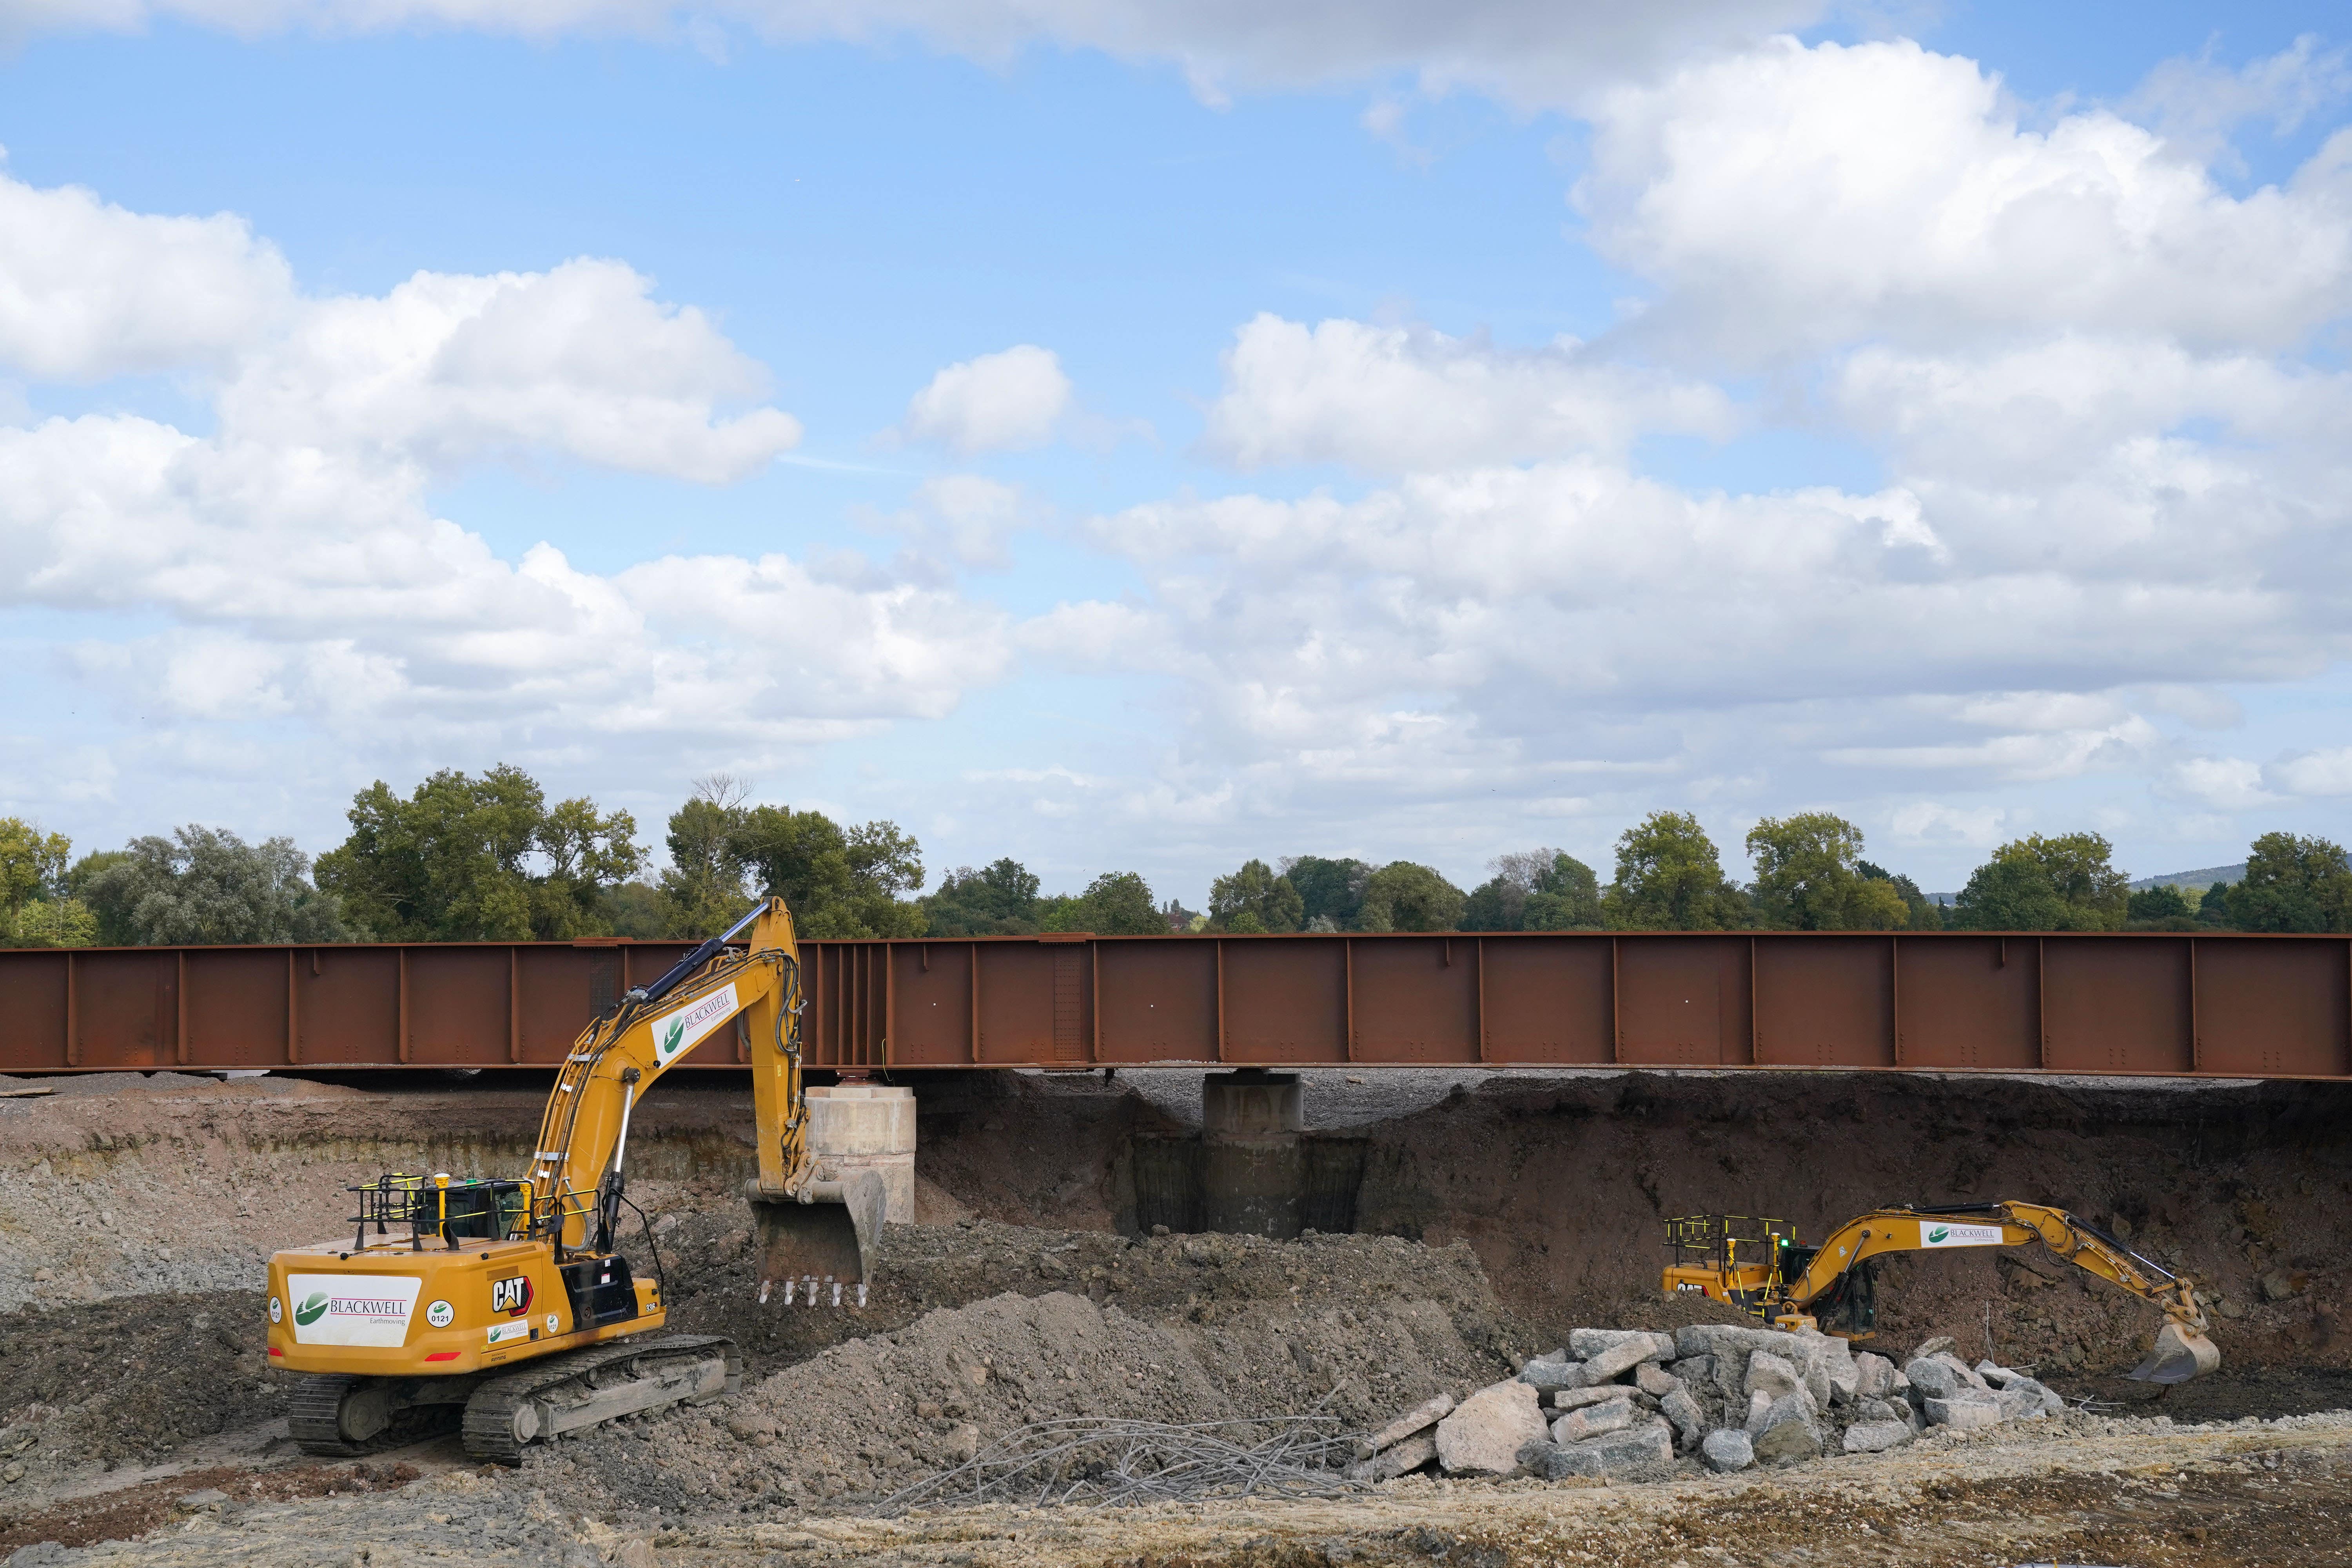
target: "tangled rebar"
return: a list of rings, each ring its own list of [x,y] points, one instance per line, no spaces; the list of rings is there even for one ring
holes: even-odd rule
[[[895,1515],[919,1506],[996,1501],[1103,1507],[1145,1502],[1247,1497],[1328,1498],[1362,1489],[1339,1469],[1352,1454],[1338,1417],[1310,1414],[1178,1424],[1118,1418],[1066,1417],[1024,1426],[983,1447],[971,1459],[883,1499],[876,1512]]]

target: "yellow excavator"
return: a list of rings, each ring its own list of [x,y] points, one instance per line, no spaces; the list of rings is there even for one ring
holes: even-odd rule
[[[1701,1293],[1786,1329],[1816,1328],[1853,1341],[1874,1337],[1875,1316],[1874,1260],[1889,1253],[2040,1244],[2061,1258],[2159,1309],[2167,1319],[2148,1356],[2127,1376],[2140,1381],[2176,1384],[2217,1370],[2221,1358],[2191,1283],[2136,1252],[2113,1237],[2060,1208],[2011,1201],[1948,1206],[1881,1208],[1849,1220],[1817,1247],[1801,1246],[1784,1221],[1719,1215],[1680,1216],[1665,1222],[1672,1260],[1663,1274],[1665,1293]]]
[[[291,1435],[310,1453],[364,1453],[460,1425],[467,1451],[483,1459],[519,1464],[523,1447],[621,1415],[679,1402],[709,1403],[740,1385],[740,1356],[724,1337],[658,1333],[667,1319],[656,1249],[655,1280],[636,1279],[616,1239],[625,1199],[624,1160],[634,1104],[695,1046],[731,1023],[751,1051],[759,1174],[746,1186],[757,1224],[762,1302],[782,1283],[784,1303],[843,1305],[845,1288],[862,1306],[882,1222],[885,1191],[872,1172],[822,1181],[808,1144],[799,1028],[803,1002],[793,921],[782,900],[769,900],[584,1028],[567,1056],[551,1092],[528,1171],[517,1178],[388,1175],[360,1188],[350,1237],[273,1255],[268,1270],[268,1353],[274,1365],[308,1374],[291,1400]]]

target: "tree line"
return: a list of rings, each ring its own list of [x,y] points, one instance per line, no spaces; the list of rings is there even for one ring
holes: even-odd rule
[[[1567,853],[1545,847],[1497,857],[1486,881],[1465,891],[1427,865],[1310,856],[1250,859],[1213,882],[1205,911],[1159,900],[1139,872],[1105,872],[1074,893],[1044,894],[1039,878],[1012,858],[950,871],[929,895],[919,842],[888,820],[843,826],[821,812],[751,803],[747,784],[720,774],[699,782],[667,822],[667,866],[652,877],[633,815],[581,798],[552,802],[523,770],[501,764],[477,776],[445,769],[402,795],[379,780],[353,797],[345,842],[313,861],[282,836],[250,844],[232,832],[193,825],[75,858],[68,840],[16,817],[0,817],[0,944],[47,947],[270,942],[557,940],[595,935],[687,940],[721,930],[767,893],[786,898],[803,934],[819,938],[1015,935],[1082,931],[1102,934],[1569,931],[2352,931],[2352,863],[2333,841],[2273,831],[2252,840],[2243,879],[2191,895],[2169,885],[2134,891],[2100,834],[2032,835],[1998,847],[1948,903],[1864,858],[1862,830],[1827,812],[1760,819],[1744,839],[1754,879],[1736,882],[1695,816],[1658,810],[1618,837],[1611,880]]]

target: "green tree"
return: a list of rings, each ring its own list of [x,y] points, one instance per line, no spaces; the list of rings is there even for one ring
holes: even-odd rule
[[[1210,929],[1245,934],[1296,931],[1304,921],[1305,901],[1289,877],[1277,873],[1262,859],[1251,858],[1232,875],[1214,879],[1209,907]]]
[[[97,936],[97,921],[71,882],[68,866],[70,841],[62,835],[44,832],[38,826],[14,816],[0,818],[0,945],[33,947],[86,946]]]
[[[616,884],[604,891],[604,917],[606,929],[614,936],[644,940],[664,939],[674,935],[673,910],[656,884],[637,879]]]
[[[2111,846],[2102,835],[2085,832],[2047,837],[2036,834],[1998,847],[1990,860],[1975,870],[1957,900],[1954,923],[1960,929],[2021,931],[2100,931],[2119,929],[2128,914],[2128,876],[2110,865]]]
[[[1354,929],[1368,931],[1434,931],[1460,930],[1467,896],[1434,869],[1412,862],[1395,861],[1374,872],[1366,879]]]
[[[1285,858],[1279,868],[1301,897],[1301,929],[1329,931],[1353,929],[1372,869],[1367,863],[1351,858],[1334,859],[1310,856]]]
[[[351,837],[317,862],[318,886],[340,899],[346,918],[387,941],[555,939],[609,933],[607,890],[634,875],[644,862],[628,812],[601,813],[584,797],[547,806],[541,786],[520,769],[501,763],[477,778],[452,769],[434,773],[404,800],[380,780],[358,794],[350,811]]]
[[[924,932],[922,906],[907,897],[920,888],[925,875],[918,842],[890,822],[878,820],[843,828],[820,812],[764,805],[749,808],[731,841],[736,858],[762,893],[782,896],[793,911],[798,933],[819,938],[914,936]]]
[[[1752,915],[1747,896],[1724,877],[1716,847],[1694,815],[1661,810],[1624,832],[1617,841],[1615,879],[1602,896],[1603,914],[1610,929],[1624,931],[1716,931],[1743,929]]]
[[[1100,935],[1140,935],[1167,934],[1169,927],[1141,874],[1106,872],[1097,877],[1081,894],[1048,900],[1044,910],[1043,929],[1049,931],[1084,931]]]
[[[2274,831],[2257,837],[2252,845],[2243,879],[2226,893],[2226,905],[2231,924],[2242,931],[2266,932],[2315,932],[2352,931],[2352,868],[2347,868],[2346,849],[2329,840]]]
[[[2200,929],[2192,907],[2176,885],[2164,884],[2131,892],[2126,904],[2126,929],[2137,931],[2193,931]]]
[[[131,841],[122,858],[88,879],[86,896],[108,941],[136,944],[242,943],[280,942],[332,942],[352,939],[334,898],[310,884],[310,860],[283,836],[250,845],[232,832],[188,825],[169,837],[148,836]]]
[[[1864,837],[1860,827],[1832,814],[1815,812],[1760,820],[1746,837],[1746,847],[1757,869],[1753,895],[1759,922],[1772,929],[1822,931],[1900,929],[1908,923],[1909,909],[1889,879],[1864,875],[1859,866]]]
[[[2231,922],[2228,901],[2231,884],[2219,881],[2213,883],[2202,897],[2198,906],[2197,916],[2200,925],[2227,928]]]
[[[1927,897],[1909,876],[1891,872],[1869,860],[1859,860],[1855,868],[1864,879],[1886,882],[1902,901],[1906,912],[1903,929],[1916,931],[1936,931],[1943,928],[1940,908]]]
[[[745,869],[734,842],[744,823],[748,784],[721,773],[696,781],[688,798],[668,819],[665,839],[670,863],[659,878],[663,935],[680,938],[709,936],[728,928],[751,906],[751,896],[745,886]]]
[[[980,869],[963,866],[943,879],[938,890],[923,900],[927,934],[945,936],[1030,935],[1040,931],[1040,880],[1021,863],[1004,857]]]
[[[1469,893],[1461,928],[1466,931],[1549,931],[1600,929],[1602,924],[1597,876],[1590,867],[1559,850],[1545,848],[1500,856],[1490,864],[1491,878]]]

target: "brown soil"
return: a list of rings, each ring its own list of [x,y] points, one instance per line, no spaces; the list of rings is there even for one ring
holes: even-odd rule
[[[416,1480],[422,1472],[413,1463],[382,1462],[343,1466],[309,1464],[258,1473],[240,1467],[215,1467],[186,1471],[167,1479],[81,1499],[0,1521],[0,1552],[47,1542],[68,1547],[134,1538],[167,1524],[227,1505],[357,1495],[391,1490]],[[186,1500],[210,1490],[225,1494],[222,1499],[192,1503]]]

